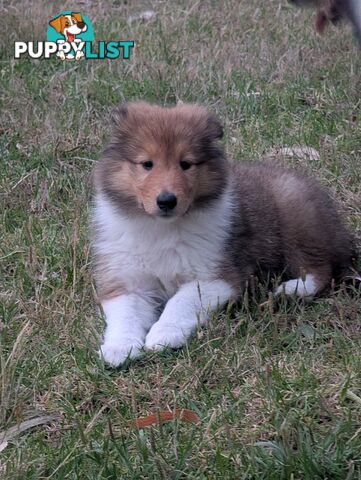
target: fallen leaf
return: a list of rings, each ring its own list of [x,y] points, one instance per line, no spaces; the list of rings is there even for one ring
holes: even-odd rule
[[[0,452],[4,450],[8,445],[8,442],[4,442],[0,444]]]
[[[27,430],[35,427],[41,425],[49,423],[60,418],[58,415],[52,414],[54,415],[49,415],[32,418],[24,421],[19,424],[8,429],[4,431],[0,432],[0,446],[3,446],[4,444],[20,435]]]
[[[352,391],[348,389],[346,392],[346,397],[351,400],[352,400],[360,405],[361,405],[361,398],[353,392]]]
[[[315,149],[311,147],[305,146],[300,147],[287,147],[271,149],[270,151],[266,153],[265,157],[270,159],[280,157],[297,157],[303,159],[316,160],[320,160],[320,156],[319,152]]]
[[[137,428],[143,428],[152,425],[170,421],[176,418],[182,421],[189,423],[200,423],[200,419],[198,415],[194,411],[187,409],[177,409],[174,411],[162,411],[158,413],[138,418],[130,422],[129,426]]]

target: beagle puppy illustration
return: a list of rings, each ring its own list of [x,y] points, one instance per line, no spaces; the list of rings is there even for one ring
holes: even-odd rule
[[[77,35],[87,30],[87,26],[85,22],[84,22],[80,13],[71,12],[70,14],[60,15],[49,22],[50,26],[54,28],[57,32],[63,35],[65,39],[65,41],[71,43],[75,41]],[[77,50],[75,57],[76,60],[79,60],[85,54],[82,52]],[[58,54],[61,59],[65,61],[65,54],[62,50]],[[68,55],[68,58],[75,58],[70,55]]]

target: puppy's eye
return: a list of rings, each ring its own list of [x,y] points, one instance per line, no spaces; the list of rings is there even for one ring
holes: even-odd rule
[[[182,161],[180,161],[180,165],[182,169],[183,170],[187,170],[191,168],[192,166],[193,165],[189,162],[184,160]]]
[[[143,168],[148,171],[152,169],[153,167],[153,162],[149,160],[150,161],[146,161],[142,163]]]

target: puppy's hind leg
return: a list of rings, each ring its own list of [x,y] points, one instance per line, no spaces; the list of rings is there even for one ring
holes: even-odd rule
[[[297,278],[288,280],[277,287],[274,293],[277,295],[283,293],[286,295],[295,295],[304,298],[308,297],[312,297],[323,290],[327,285],[330,280],[327,275],[323,272],[316,272],[318,271],[311,272],[311,271]]]

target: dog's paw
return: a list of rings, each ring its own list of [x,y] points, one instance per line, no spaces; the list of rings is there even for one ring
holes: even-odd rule
[[[280,285],[275,291],[275,295],[278,295],[282,293],[286,295],[295,295],[299,297],[304,297],[313,296],[317,290],[313,275],[308,274],[305,279],[300,278],[296,279],[292,279],[285,282]]]
[[[159,351],[167,347],[178,348],[186,344],[187,336],[182,329],[175,325],[165,325],[160,322],[156,322],[153,326],[146,337],[145,346],[147,350]]]
[[[119,342],[117,343],[104,343],[100,348],[99,354],[110,367],[116,367],[124,363],[127,359],[131,359],[136,358],[141,355],[141,350],[142,346],[138,343],[124,342]]]
[[[84,52],[81,51],[77,51],[76,53],[75,60],[79,61],[83,56],[84,58]]]

